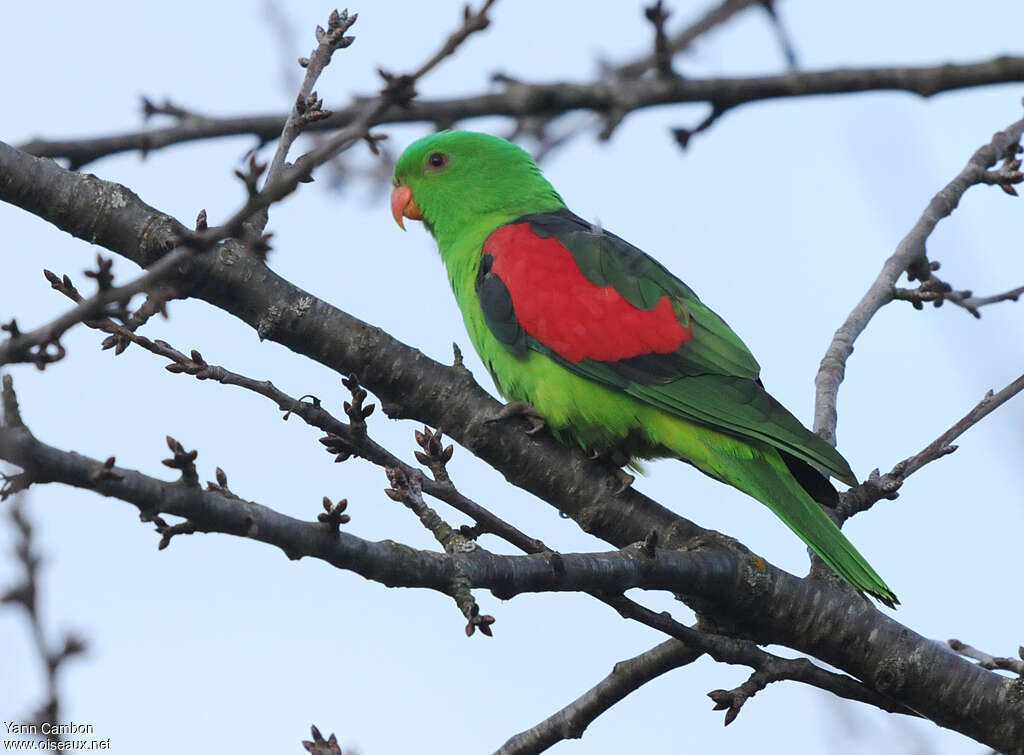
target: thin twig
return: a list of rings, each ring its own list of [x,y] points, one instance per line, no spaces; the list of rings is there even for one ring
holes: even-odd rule
[[[949,453],[956,448],[950,444],[976,423],[1024,389],[1024,374],[996,393],[989,391],[973,409],[919,453],[895,465],[891,474],[904,479],[927,464]]]
[[[953,441],[997,408],[1019,393],[1024,389],[1024,374],[996,393],[988,391],[980,402],[963,417],[918,453],[899,462],[887,474],[881,475],[875,469],[866,481],[842,494],[837,513],[841,521],[866,510],[882,498],[895,499],[903,483],[909,476],[929,463],[956,451],[957,446],[951,445]]]
[[[41,368],[63,356],[64,350],[59,343],[60,336],[76,324],[94,319],[99,316],[106,316],[105,309],[108,304],[117,303],[123,307],[134,295],[147,291],[152,291],[191,251],[180,246],[150,266],[145,273],[129,283],[118,287],[102,287],[93,297],[77,299],[77,305],[49,323],[29,332],[19,332],[0,344],[0,365],[21,362],[34,362]],[[69,286],[70,282],[66,277],[63,282],[55,275],[46,271],[52,287]],[[56,345],[59,349],[54,355],[47,350],[50,345]]]
[[[40,611],[39,588],[39,570],[42,560],[35,550],[33,536],[34,530],[24,510],[24,494],[18,494],[10,508],[9,515],[17,535],[14,552],[22,568],[22,576],[19,584],[6,590],[0,597],[0,604],[19,605],[25,610],[29,621],[34,646],[46,675],[46,698],[44,703],[28,716],[28,721],[38,728],[44,723],[54,723],[60,721],[63,708],[59,697],[58,678],[68,660],[85,652],[87,644],[74,633],[66,633],[59,647],[53,648],[46,636]],[[53,744],[61,742],[62,738],[55,727],[42,727],[40,735]]]
[[[475,11],[467,4],[464,8],[462,25],[446,39],[439,51],[409,76],[414,79],[419,79],[450,55],[454,54],[466,39],[474,33],[488,28],[490,20],[487,14],[497,0],[485,0],[479,10]]]
[[[663,4],[663,0],[657,0],[654,4],[645,8],[645,17],[651,22],[654,32],[654,50],[653,55],[656,62],[655,66],[659,75],[669,77],[675,76],[672,66],[672,51],[670,50],[668,37],[665,31],[665,24],[670,14]]]
[[[990,670],[1005,670],[1013,672],[1020,676],[1024,676],[1024,645],[1018,648],[1018,658],[996,657],[975,648],[957,639],[949,639],[947,643],[951,649],[959,654],[977,661],[980,667]]]
[[[199,351],[193,350],[187,355],[165,341],[149,339],[111,321],[88,324],[112,335],[102,344],[105,349],[132,343],[156,355],[172,361],[167,368],[171,373],[192,375],[200,380],[212,380],[225,385],[240,387],[271,400],[285,413],[284,420],[293,414],[329,435],[321,442],[337,455],[343,445],[345,454],[357,455],[385,469],[395,468],[410,476],[418,474],[417,470],[368,436],[364,425],[361,431],[337,418],[316,399],[311,402],[295,398],[276,387],[271,381],[253,379],[218,365],[208,363]],[[435,479],[423,478],[420,483],[427,494],[450,505],[473,520],[478,534],[491,533],[530,554],[549,551],[542,541],[528,536],[458,491],[450,479],[441,479],[439,475]],[[430,436],[439,442],[440,434]],[[329,439],[336,439],[332,446]],[[437,476],[437,469],[431,468]]]
[[[784,25],[781,20],[775,7],[775,0],[761,0],[761,4],[768,16],[777,39],[780,48],[790,71],[797,71],[798,63],[796,52],[794,46]]]
[[[925,303],[930,303],[937,308],[947,301],[964,309],[977,319],[981,318],[980,307],[1006,301],[1016,302],[1024,291],[1024,285],[1002,293],[985,297],[976,297],[971,290],[957,290],[934,275],[914,289],[897,287],[893,289],[893,299],[910,302],[915,309],[922,310]]]
[[[735,15],[749,7],[760,4],[763,0],[724,0],[677,34],[667,40],[666,51],[670,58],[689,47],[696,40],[716,27],[728,21]],[[615,76],[623,78],[636,78],[660,64],[657,49],[654,53],[644,56],[637,60],[614,68],[612,72]]]
[[[271,161],[266,180],[268,184],[277,179],[284,166],[288,152],[298,135],[310,124],[330,116],[330,111],[323,109],[322,102],[313,90],[315,83],[330,62],[334,53],[351,45],[355,38],[351,36],[345,36],[345,32],[356,22],[358,14],[348,15],[347,9],[340,13],[336,9],[330,14],[327,30],[317,25],[316,34],[318,44],[307,58],[299,58],[299,65],[307,70],[294,104],[283,127],[275,154]],[[253,217],[251,223],[256,232],[262,233],[268,219],[265,207]]]
[[[422,474],[407,475],[399,467],[386,469],[390,487],[384,491],[391,499],[400,502],[416,514],[420,521],[433,535],[447,553],[471,553],[480,550],[479,545],[443,520],[422,498]],[[465,574],[457,568],[449,584],[449,593],[467,620],[464,633],[471,637],[478,629],[483,636],[493,637],[492,625],[496,622],[493,616],[482,614],[471,590],[472,584]]]
[[[646,683],[674,669],[691,663],[703,655],[703,651],[692,649],[676,639],[670,639],[637,656],[616,663],[609,675],[574,701],[531,728],[513,736],[496,751],[495,755],[519,755],[542,752],[560,741],[580,738],[591,723],[601,714]]]
[[[1007,301],[1017,302],[1022,294],[1024,294],[1024,286],[1021,286],[1002,293],[990,296],[980,297],[969,295],[962,299],[953,299],[953,303],[965,309],[977,318],[981,318],[980,308],[991,304]]]
[[[377,138],[370,134],[370,128],[378,122],[384,112],[394,104],[406,105],[415,95],[415,83],[451,53],[474,32],[487,27],[486,11],[495,0],[488,0],[479,12],[473,14],[467,6],[462,26],[447,39],[440,51],[417,69],[414,73],[395,76],[384,71],[379,71],[388,84],[377,97],[358,106],[353,121],[333,136],[300,157],[291,165],[282,164],[277,176],[268,180],[261,191],[250,194],[245,204],[219,228],[196,233],[192,243],[205,247],[229,237],[238,235],[246,221],[294,191],[300,183],[308,182],[314,168],[330,160],[359,141],[366,141],[375,152]],[[329,119],[320,120],[325,124]]]

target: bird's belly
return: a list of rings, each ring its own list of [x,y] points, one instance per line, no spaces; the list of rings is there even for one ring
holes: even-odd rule
[[[500,393],[510,401],[522,401],[531,404],[544,419],[552,433],[565,443],[576,445],[587,451],[604,452],[614,450],[629,457],[652,458],[677,455],[677,451],[666,447],[662,437],[666,431],[675,436],[679,427],[666,428],[665,424],[690,424],[678,418],[671,417],[626,394],[570,372],[538,352],[528,351],[519,357],[494,339],[488,331],[471,339],[493,378]]]

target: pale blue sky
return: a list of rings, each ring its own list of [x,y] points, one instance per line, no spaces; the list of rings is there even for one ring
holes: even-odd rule
[[[46,562],[42,585],[46,624],[82,632],[91,642],[89,657],[70,666],[62,685],[68,716],[111,738],[114,752],[299,752],[311,721],[367,754],[487,752],[586,691],[616,663],[663,639],[583,596],[525,596],[503,603],[481,592],[481,608],[497,617],[494,639],[463,636],[463,619],[449,599],[431,593],[387,589],[315,561],[292,562],[265,545],[214,534],[177,538],[165,552],[131,506],[67,488],[39,487],[28,506]],[[681,153],[669,131],[704,117],[700,106],[674,106],[633,114],[606,144],[587,134],[552,155],[543,169],[573,209],[645,248],[685,280],[734,327],[758,357],[768,389],[809,424],[815,370],[833,333],[931,197],[995,131],[1021,116],[1022,85],[1006,85],[932,98],[886,93],[762,103],[731,112]],[[218,116],[285,110],[295,95],[281,84],[281,68],[311,49],[313,25],[325,22],[331,6],[305,0],[286,4],[294,35],[282,50],[259,3],[182,1],[174,4],[80,3],[19,4],[5,10],[3,140],[94,135],[137,128],[141,93]],[[353,533],[433,549],[432,538],[406,511],[383,496],[384,473],[360,462],[333,465],[311,430],[254,395],[165,373],[161,360],[133,348],[117,358],[98,350],[99,336],[81,327],[67,336],[68,359],[41,374],[27,366],[12,369],[27,422],[42,440],[167,478],[165,433],[198,450],[202,480],[222,466],[235,492],[295,516],[313,518],[324,495],[349,498]],[[851,521],[846,531],[904,601],[896,617],[916,631],[941,640],[955,636],[996,654],[1011,654],[1024,639],[1016,560],[1024,521],[1020,468],[1024,406],[1018,399],[968,432],[958,452],[911,477],[901,497]],[[1015,379],[1024,364],[1024,304],[988,307],[980,323],[953,306],[919,312],[898,304],[884,310],[859,342],[840,395],[839,446],[860,476],[917,452],[992,389]],[[701,661],[655,681],[599,719],[581,741],[558,745],[558,752],[878,753],[974,754],[984,748],[960,736],[786,682],[761,692],[726,730],[705,693],[742,683],[749,670]],[[417,226],[404,235],[393,226],[383,189],[356,182],[338,195],[319,182],[305,187],[271,213],[272,267],[293,282],[443,361],[458,341],[478,381],[493,388],[470,348],[430,238]],[[968,62],[1019,51],[1024,8],[1017,1],[816,3],[786,0],[779,5],[803,67]],[[601,58],[619,62],[647,50],[651,33],[638,2],[505,2],[493,11],[493,25],[421,83],[425,97],[477,92],[497,69],[528,80],[587,79]],[[188,222],[205,207],[213,224],[237,208],[244,194],[232,172],[253,140],[236,138],[102,160],[85,169],[133,188],[145,201]],[[429,57],[459,17],[460,2],[357,5],[356,44],[338,54],[318,86],[328,108],[376,88],[375,66],[406,71]],[[345,397],[337,376],[269,342],[202,302],[174,302],[170,322],[147,325],[147,335],[201,351],[209,361],[337,406]],[[930,240],[929,251],[953,285],[988,295],[1023,283],[1019,203],[994,188],[975,188]],[[636,485],[699,523],[733,535],[780,567],[803,574],[807,559],[802,546],[763,506],[674,462],[660,462]],[[97,250],[12,207],[0,206],[6,249],[0,316],[31,328],[67,308],[39,274],[43,266],[81,279]],[[450,470],[463,492],[561,551],[606,548],[458,448]],[[690,76],[776,72],[784,65],[771,30],[756,10],[708,36],[675,67]],[[0,719],[12,720],[42,699],[42,677],[20,614],[0,610]],[[411,459],[413,427],[371,417],[374,437]],[[384,127],[397,151],[428,127]],[[466,125],[505,134],[511,124],[494,117]],[[684,607],[660,597],[648,601],[690,620]],[[0,557],[0,586],[13,581],[13,562]],[[124,281],[134,266],[120,259],[114,267]],[[3,525],[0,548],[6,555],[13,534]],[[351,161],[371,164],[361,147]]]

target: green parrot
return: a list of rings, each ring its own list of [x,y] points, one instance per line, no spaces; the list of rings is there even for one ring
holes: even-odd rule
[[[404,230],[403,218],[421,220],[435,239],[470,338],[500,392],[511,401],[530,405],[560,440],[591,452],[637,459],[672,457],[684,460],[710,476],[735,487],[766,505],[836,572],[856,588],[893,607],[896,596],[815,501],[834,505],[838,495],[827,478],[858,484],[849,464],[833,447],[811,432],[765,391],[759,378],[759,365],[738,336],[682,282],[640,249],[572,213],[529,155],[514,143],[488,134],[451,130],[421,138],[406,149],[395,166],[391,208],[396,221]]]

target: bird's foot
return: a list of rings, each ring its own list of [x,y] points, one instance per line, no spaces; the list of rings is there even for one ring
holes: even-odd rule
[[[484,421],[488,423],[500,421],[511,418],[520,417],[525,418],[530,425],[525,432],[529,435],[534,435],[546,426],[546,421],[537,411],[533,405],[526,402],[515,401],[507,404],[492,416]]]
[[[620,467],[617,467],[611,472],[618,482],[614,491],[616,495],[620,495],[630,488],[635,479],[634,475],[628,473]]]
[[[623,493],[632,485],[636,477],[623,469],[630,461],[629,457],[615,450],[600,452],[592,451],[587,454],[590,458],[607,467],[617,482],[614,491],[617,496]]]

